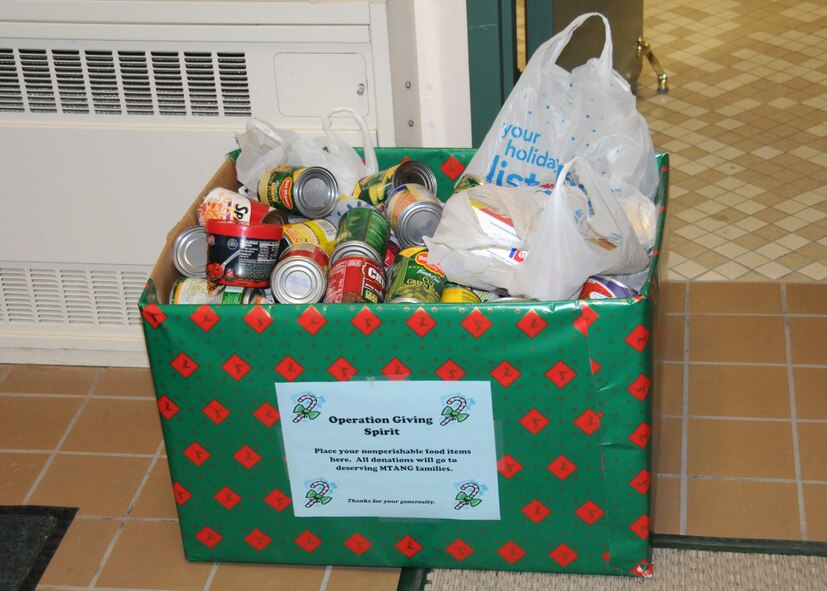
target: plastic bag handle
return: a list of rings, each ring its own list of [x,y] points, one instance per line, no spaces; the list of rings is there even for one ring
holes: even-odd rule
[[[378,164],[372,139],[366,123],[362,117],[354,110],[350,108],[339,108],[331,111],[323,118],[322,124],[324,132],[328,142],[328,149],[332,150],[336,150],[332,128],[332,115],[339,113],[346,113],[352,116],[359,127],[361,132],[366,166],[368,173],[373,174],[378,172]]]
[[[564,189],[566,178],[572,168],[578,169],[577,164],[587,162],[582,156],[576,156],[564,164],[557,177],[552,193],[552,199],[562,202],[566,197]],[[591,166],[581,167],[582,170],[578,170],[578,176],[583,186],[593,186],[596,182],[596,176]]]
[[[598,70],[601,76],[607,81],[611,75],[613,67],[613,44],[610,23],[602,13],[592,12],[582,14],[574,19],[566,28],[540,47],[544,49],[543,58],[543,63],[556,63],[561,53],[571,40],[573,34],[585,21],[594,16],[600,17],[604,23],[605,31],[605,39],[603,49],[598,60]]]

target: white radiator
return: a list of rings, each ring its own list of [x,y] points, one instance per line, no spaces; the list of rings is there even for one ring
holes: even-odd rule
[[[233,133],[242,130],[249,115],[305,133],[319,133],[321,116],[335,107],[353,107],[365,117],[379,145],[395,145],[393,102],[386,3],[373,1],[256,1],[0,0],[0,181],[3,209],[0,227],[0,362],[145,366],[147,362],[136,302],[167,233],[234,145]],[[357,141],[358,135],[345,129],[344,137]]]

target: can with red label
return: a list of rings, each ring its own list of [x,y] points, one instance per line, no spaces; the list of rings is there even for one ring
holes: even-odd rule
[[[446,275],[439,266],[428,262],[428,250],[423,247],[413,247],[401,250],[390,272],[389,286],[386,297],[388,303],[435,303],[440,302],[446,282]]]
[[[207,241],[207,258],[206,275],[209,280],[220,284],[264,288],[269,287],[271,274],[278,259],[280,242],[282,237],[282,226],[266,224],[257,224],[219,220],[208,220],[206,225]]]
[[[598,299],[621,298],[631,297],[639,295],[639,292],[607,276],[591,276],[586,281],[583,286],[579,295],[579,299]]]
[[[198,208],[197,215],[198,223],[203,226],[211,219],[258,223],[262,221],[268,213],[274,209],[266,204],[249,198],[233,191],[223,188],[215,188],[205,196]]]
[[[280,303],[299,304],[320,302],[326,294],[328,257],[326,251],[316,244],[309,242],[298,242],[289,246],[282,252],[271,276],[271,291],[274,298]]]
[[[324,299],[325,303],[380,303],[384,301],[385,283],[385,276],[381,264],[371,258],[359,256],[349,256],[338,259],[332,266],[329,273],[327,291]]]
[[[331,172],[321,167],[305,167],[280,166],[269,170],[261,176],[258,187],[259,199],[273,207],[290,213],[297,214],[310,218],[324,218],[334,211],[339,197],[338,183]]]

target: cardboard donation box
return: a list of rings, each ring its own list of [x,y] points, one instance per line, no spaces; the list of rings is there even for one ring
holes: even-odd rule
[[[640,296],[598,300],[464,304],[278,304],[170,305],[167,298],[177,275],[169,253],[177,233],[195,224],[196,201],[170,235],[140,302],[185,553],[189,560],[291,564],[427,567],[643,575],[650,570],[649,536],[654,322],[659,292],[659,262],[668,184],[668,155],[660,154],[658,238]],[[408,157],[428,164],[435,172],[443,201],[474,152],[466,149],[378,149],[380,170]],[[233,161],[229,157],[204,189],[238,187]]]

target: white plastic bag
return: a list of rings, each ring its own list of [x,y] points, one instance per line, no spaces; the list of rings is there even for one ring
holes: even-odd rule
[[[650,132],[645,120],[636,110],[636,100],[624,78],[612,69],[612,40],[609,21],[598,13],[588,13],[577,18],[567,27],[537,49],[504,104],[476,154],[467,167],[467,172],[483,177],[488,182],[504,186],[537,185],[552,187],[562,166],[575,156],[581,156],[590,162],[599,173],[607,178],[614,193],[624,198],[639,193],[653,200],[658,181],[658,174]],[[605,26],[606,38],[601,55],[568,72],[555,62],[578,27],[589,17],[601,17]]]
[[[336,179],[340,193],[350,194],[359,180],[378,171],[377,161],[370,133],[365,122],[359,114],[347,107],[331,111],[322,120],[323,137],[304,137],[291,130],[277,130],[269,124],[257,118],[248,119],[245,133],[235,135],[241,152],[236,162],[237,178],[244,186],[256,192],[260,177],[271,168],[284,165],[303,167],[318,166],[330,171]],[[364,162],[350,144],[337,137],[332,130],[333,114],[348,113],[356,122],[361,132],[365,158]]]

